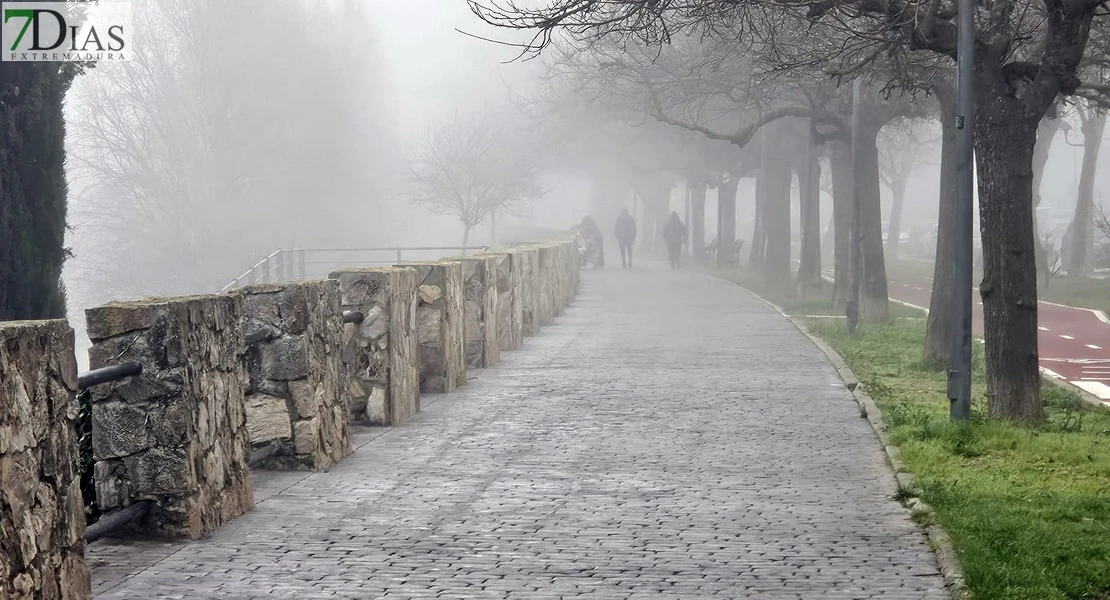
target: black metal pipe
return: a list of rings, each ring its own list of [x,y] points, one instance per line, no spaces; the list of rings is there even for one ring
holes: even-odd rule
[[[343,323],[360,324],[365,318],[362,312],[355,311],[343,311]]]
[[[277,443],[273,443],[253,451],[248,461],[248,468],[259,468],[265,460],[271,456],[278,450],[279,446]]]
[[[130,362],[97,369],[78,375],[78,389],[83,390],[93,386],[142,374],[142,364],[135,362]]]
[[[262,330],[251,333],[245,336],[245,344],[248,346],[272,340],[274,337],[270,331],[266,330]]]
[[[153,501],[140,501],[112,514],[105,516],[87,528],[85,535],[86,542],[90,543],[108,535],[120,528],[132,522],[145,516],[153,506]]]

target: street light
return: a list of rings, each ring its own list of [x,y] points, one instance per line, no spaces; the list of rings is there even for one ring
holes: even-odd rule
[[[958,46],[956,103],[957,124],[957,154],[954,264],[953,268],[952,321],[948,378],[948,396],[950,400],[950,417],[956,421],[966,421],[971,417],[972,317],[973,214],[973,123],[975,110],[973,88],[974,66],[974,0],[958,0]]]
[[[860,238],[862,231],[860,197],[859,168],[860,139],[859,132],[860,109],[862,86],[862,78],[857,78],[854,83],[853,92],[853,106],[851,124],[851,142],[852,186],[853,190],[851,224],[849,240],[849,261],[847,276],[848,294],[845,307],[848,331],[853,334],[858,326],[861,268],[861,253]]]

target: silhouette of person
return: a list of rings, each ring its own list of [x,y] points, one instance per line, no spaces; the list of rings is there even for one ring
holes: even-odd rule
[[[632,247],[636,237],[636,225],[634,219],[629,213],[628,208],[623,208],[621,214],[616,221],[615,236],[620,247],[622,262],[622,267],[628,268],[632,268]]]
[[[671,216],[664,227],[663,236],[667,246],[672,269],[676,269],[680,267],[680,261],[682,249],[687,237],[686,227],[681,221],[677,213],[672,212]]]

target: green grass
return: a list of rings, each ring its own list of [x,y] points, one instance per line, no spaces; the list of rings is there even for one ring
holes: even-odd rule
[[[707,270],[709,274],[735,283],[774,303],[790,316],[844,316],[844,311],[831,305],[831,285],[826,282],[819,295],[809,298],[802,298],[798,296],[795,285],[786,290],[775,290],[765,285],[762,275],[746,269],[724,269],[715,267]],[[924,319],[921,311],[891,301],[889,308],[891,318]]]
[[[976,349],[974,393],[976,417],[968,424],[954,424],[949,420],[943,367],[922,361],[925,322],[896,317],[886,324],[862,324],[855,337],[848,335],[841,320],[815,318],[803,319],[808,329],[828,342],[845,360],[883,412],[891,444],[899,446],[907,468],[917,475],[918,494],[936,510],[935,520],[949,533],[965,572],[966,583],[976,598],[1005,600],[1110,599],[1110,411],[1086,409],[1075,394],[1051,385],[1043,387],[1048,421],[1041,426],[1029,427],[985,420],[981,412],[985,403],[981,353]],[[789,294],[777,296],[756,288],[766,299],[796,309]],[[749,275],[735,275],[728,279],[742,280]]]

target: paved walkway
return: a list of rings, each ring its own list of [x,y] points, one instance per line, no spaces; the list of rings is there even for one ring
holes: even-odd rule
[[[579,299],[556,324],[492,369],[476,372],[466,389],[438,398],[402,428],[361,432],[356,454],[326,474],[260,474],[255,509],[201,542],[118,544],[108,541],[90,546],[95,590],[100,598],[569,598],[896,598],[946,598],[932,554],[902,508],[887,497],[896,488],[872,432],[821,353],[779,315],[729,283],[694,274],[645,269],[629,272],[613,268],[586,274]]]

